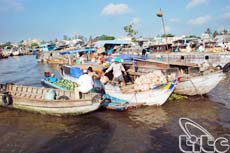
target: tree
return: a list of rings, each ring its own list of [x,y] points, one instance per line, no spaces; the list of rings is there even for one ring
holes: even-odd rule
[[[92,41],[93,39],[91,35],[89,38],[89,41]]]
[[[170,34],[164,34],[160,37],[174,37],[174,35],[169,33]]]
[[[3,44],[2,43],[1,48],[9,47],[13,47],[12,46],[11,42],[7,42]]]
[[[210,36],[212,35],[212,33],[210,29],[211,28],[207,28],[205,32],[207,34]]]
[[[68,40],[68,36],[67,35],[63,35],[63,40]]]
[[[221,32],[225,35],[228,33],[228,30],[225,29]]]
[[[30,48],[37,48],[39,45],[36,43],[32,43],[30,46]]]
[[[127,34],[127,36],[131,37],[133,41],[135,40],[135,36],[138,32],[134,30],[133,25],[135,24],[132,23],[126,26],[124,26],[124,30]]]
[[[217,35],[219,35],[218,31],[216,29],[213,33],[212,37],[213,36],[214,39]]]
[[[195,35],[189,35],[185,37],[188,38],[199,38],[200,40],[200,37]]]
[[[102,35],[100,36],[98,36],[93,39],[95,40],[114,40],[116,38],[114,36]]]
[[[44,40],[42,40],[41,44],[45,44],[47,42]]]

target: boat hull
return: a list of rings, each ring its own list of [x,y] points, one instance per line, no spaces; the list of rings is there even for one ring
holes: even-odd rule
[[[0,105],[6,107],[14,108],[43,114],[55,115],[56,116],[79,115],[91,112],[96,110],[101,106],[101,102],[100,95],[93,93],[83,94],[81,99],[76,94],[78,93],[71,91],[63,91],[56,89],[55,89],[57,96],[57,98],[64,97],[68,97],[68,100],[47,100],[43,97],[47,96],[45,95],[51,90],[47,88],[38,88],[26,86],[9,85],[3,86],[1,84],[1,90],[5,89],[12,98],[12,102],[7,104],[3,102],[4,98],[0,98]],[[0,93],[0,97],[7,94],[2,93]]]
[[[23,110],[27,111],[36,112],[41,114],[59,116],[73,116],[80,115],[95,111],[96,110],[100,107],[100,103],[95,103],[87,105],[77,106],[72,106],[66,107],[68,106],[56,107],[55,105],[52,107],[43,106],[29,105],[28,104],[26,101],[24,103],[23,100],[20,102],[15,103],[11,106],[14,108]]]
[[[206,94],[216,87],[219,83],[221,80],[225,78],[225,74],[221,72],[217,72],[213,73],[202,76],[193,77],[188,80],[180,82],[178,84],[176,87],[174,92],[177,94],[193,96],[196,95],[202,95]]]
[[[141,104],[150,106],[155,105],[163,105],[167,100],[174,90],[175,86],[175,81],[172,83],[170,83],[162,87],[156,88],[158,89],[153,89],[145,92],[127,93],[122,93],[118,86],[117,88],[116,86],[115,91],[114,88],[111,84],[110,86],[108,85],[105,86],[105,90],[106,94],[110,95],[110,96],[118,98],[126,101],[130,103],[131,104]]]

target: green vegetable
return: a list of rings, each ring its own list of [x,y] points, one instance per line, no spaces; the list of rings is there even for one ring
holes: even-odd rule
[[[169,101],[174,101],[187,99],[189,97],[175,94],[171,94],[170,98],[169,96]]]
[[[74,90],[77,86],[78,88],[77,84],[69,80],[61,79],[63,80],[58,80],[58,81],[53,84],[55,84],[65,89],[70,90]]]

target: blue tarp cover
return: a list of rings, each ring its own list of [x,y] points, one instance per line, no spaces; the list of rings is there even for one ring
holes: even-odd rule
[[[61,54],[63,55],[64,54],[73,54],[83,52],[94,52],[97,50],[94,48],[90,48],[86,49],[80,49],[76,50],[64,51],[58,53]]]

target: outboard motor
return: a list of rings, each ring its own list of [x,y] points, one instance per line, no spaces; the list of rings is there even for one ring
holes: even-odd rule
[[[223,68],[223,72],[225,73],[230,72],[230,62],[226,64]]]

